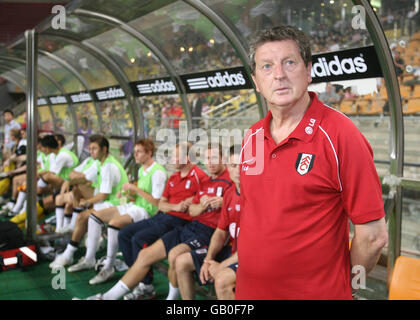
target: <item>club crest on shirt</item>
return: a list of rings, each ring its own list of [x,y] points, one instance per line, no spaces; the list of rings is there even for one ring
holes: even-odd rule
[[[189,189],[191,185],[191,181],[189,180],[187,180],[185,186],[186,189]]]
[[[311,154],[303,153],[299,153],[295,164],[296,171],[301,175],[304,175],[310,171],[313,167],[314,162],[315,158],[315,155]]]
[[[223,187],[220,186],[217,188],[216,195],[217,196],[219,197],[222,196],[223,192]]]

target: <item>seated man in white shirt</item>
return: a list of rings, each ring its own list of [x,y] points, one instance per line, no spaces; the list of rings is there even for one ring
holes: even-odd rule
[[[89,218],[90,214],[108,208],[118,205],[120,200],[116,195],[121,191],[124,184],[128,182],[128,177],[122,166],[109,152],[109,142],[105,137],[98,135],[90,137],[90,145],[97,144],[99,154],[97,159],[100,160],[100,172],[93,197],[86,199],[81,199],[79,203],[80,207],[91,208],[78,214],[71,240],[62,254],[57,256],[55,260],[50,264],[50,268],[56,268],[72,264],[74,254],[78,249],[80,242],[87,231]],[[95,260],[90,264],[94,267]]]
[[[61,188],[60,194],[55,198],[56,210],[56,233],[65,233],[73,231],[78,214],[85,210],[79,204],[81,199],[89,199],[93,197],[94,191],[97,181],[97,176],[99,171],[100,165],[98,158],[100,155],[100,150],[99,145],[95,142],[91,142],[89,146],[90,157],[87,158],[69,174],[69,179],[64,182]]]
[[[130,183],[125,183],[122,187],[123,192],[127,192],[133,201],[126,204],[122,204],[106,209],[94,212],[90,214],[88,225],[87,250],[84,258],[78,264],[71,266],[67,271],[74,272],[92,268],[96,262],[95,255],[103,224],[108,223],[107,234],[107,256],[103,267],[97,275],[88,282],[91,284],[97,284],[102,283],[112,278],[114,274],[114,264],[118,248],[118,233],[120,229],[132,223],[146,219],[152,216],[157,212],[158,204],[164,190],[167,178],[167,174],[165,168],[158,163],[154,161],[153,157],[155,150],[155,146],[152,140],[148,139],[142,139],[137,141],[134,147],[134,157],[137,164],[141,165],[138,174],[138,180],[137,185]]]

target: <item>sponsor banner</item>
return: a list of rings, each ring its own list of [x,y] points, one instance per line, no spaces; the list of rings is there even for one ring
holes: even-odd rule
[[[180,76],[185,86],[187,93],[231,90],[248,89],[253,88],[251,81],[248,77],[244,67],[236,67],[234,68],[224,69],[198,73],[183,75]]]
[[[125,94],[123,90],[120,86],[110,86],[112,87],[108,87],[95,90],[91,91],[96,101],[101,101],[112,100],[121,99],[125,98]]]
[[[131,82],[130,85],[135,96],[157,95],[172,94],[177,93],[177,88],[169,76],[165,78],[161,78],[148,80]]]
[[[330,82],[335,81],[382,77],[382,72],[378,60],[374,46],[365,47],[314,55],[312,57],[312,68],[311,72],[312,78],[312,83]]]
[[[92,100],[92,98],[88,91],[84,91],[82,92],[78,92],[69,94],[70,100],[71,98],[72,103],[76,103],[91,102]]]
[[[63,95],[57,95],[55,96],[49,96],[48,98],[52,105],[67,104],[67,97]]]
[[[49,103],[48,98],[46,97],[41,97],[37,98],[37,106],[39,106],[48,105]]]

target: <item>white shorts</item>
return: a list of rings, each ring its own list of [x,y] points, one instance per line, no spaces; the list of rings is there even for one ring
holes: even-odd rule
[[[136,205],[132,202],[126,204],[117,206],[118,212],[119,210],[120,215],[128,214],[133,220],[133,222],[136,222],[149,218],[149,215],[147,211],[143,208]]]
[[[115,206],[115,205],[109,202],[105,201],[103,202],[96,203],[93,205],[93,209],[97,211],[98,211],[110,208]]]

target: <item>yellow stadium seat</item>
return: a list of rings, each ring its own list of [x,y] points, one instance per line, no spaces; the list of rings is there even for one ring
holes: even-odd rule
[[[372,103],[369,114],[381,114],[382,112],[382,108],[384,105],[386,101],[385,99],[376,99],[372,100]]]
[[[389,291],[389,300],[420,300],[420,259],[410,258],[411,257],[399,256],[396,260],[393,272],[391,279]]]
[[[406,114],[411,114],[420,113],[420,98],[410,98],[412,99],[408,99],[407,109],[403,112]]]
[[[411,97],[411,88],[410,86],[406,86],[402,85],[401,87],[400,85],[400,91],[401,95],[403,98],[407,98]]]
[[[411,96],[416,97],[420,97],[420,84],[416,85],[415,85],[413,93],[413,95]]]
[[[381,87],[379,93],[380,98],[385,99],[389,98],[388,97],[387,91],[385,85],[384,85],[382,86]]]
[[[348,114],[352,114],[354,113],[353,106],[354,100],[342,100],[341,105],[340,103],[339,110],[343,113]]]
[[[369,107],[371,103],[371,100],[364,100],[360,99],[362,100],[356,100],[355,103],[356,109],[356,113],[360,114],[364,114],[369,113]]]

